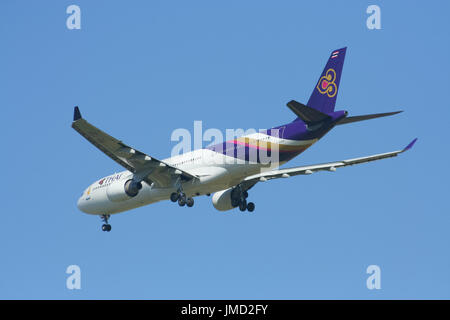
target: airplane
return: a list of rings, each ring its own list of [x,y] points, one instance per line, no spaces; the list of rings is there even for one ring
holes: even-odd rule
[[[319,140],[336,126],[397,114],[401,111],[354,116],[348,116],[348,112],[344,110],[334,111],[346,52],[346,47],[332,51],[325,67],[306,105],[293,100],[286,104],[297,117],[292,122],[193,151],[160,160],[146,154],[116,139],[87,122],[81,115],[79,108],[75,106],[72,127],[85,138],[126,170],[100,179],[91,184],[82,194],[77,203],[77,207],[85,213],[99,215],[103,222],[102,231],[111,231],[109,220],[111,214],[115,214],[160,201],[169,199],[181,206],[193,207],[194,197],[213,194],[212,201],[214,208],[220,211],[226,211],[236,208],[243,212],[254,212],[255,204],[247,200],[249,191],[255,184],[273,179],[293,177],[299,175],[307,175],[320,171],[335,171],[339,168],[397,156],[413,147],[418,138],[412,141],[403,149],[395,151],[339,161],[280,169],[279,167],[297,156]],[[270,155],[276,155],[276,161],[269,164],[263,160],[262,151]]]

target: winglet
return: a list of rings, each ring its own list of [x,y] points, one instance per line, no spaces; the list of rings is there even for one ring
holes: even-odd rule
[[[77,105],[76,107],[75,105],[74,110],[74,114],[73,121],[76,121],[82,118],[80,111]]]
[[[403,152],[407,151],[412,148],[414,144],[415,144],[418,138],[416,138],[406,146],[402,151]]]

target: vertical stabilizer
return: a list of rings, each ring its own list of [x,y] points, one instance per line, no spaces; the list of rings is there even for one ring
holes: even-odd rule
[[[347,47],[332,51],[327,63],[306,105],[323,113],[330,113],[334,111],[336,101],[345,57]]]

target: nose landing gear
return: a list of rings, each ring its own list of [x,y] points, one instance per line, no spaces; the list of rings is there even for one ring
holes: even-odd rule
[[[110,232],[111,230],[111,226],[108,222],[108,221],[110,217],[110,215],[108,214],[105,214],[101,215],[101,220],[105,223],[102,226],[102,231]]]

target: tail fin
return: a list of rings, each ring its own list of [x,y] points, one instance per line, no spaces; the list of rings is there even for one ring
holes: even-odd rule
[[[323,113],[329,113],[334,111],[337,96],[338,92],[340,79],[342,72],[346,51],[346,47],[339,49],[332,52],[328,61],[306,105]]]

